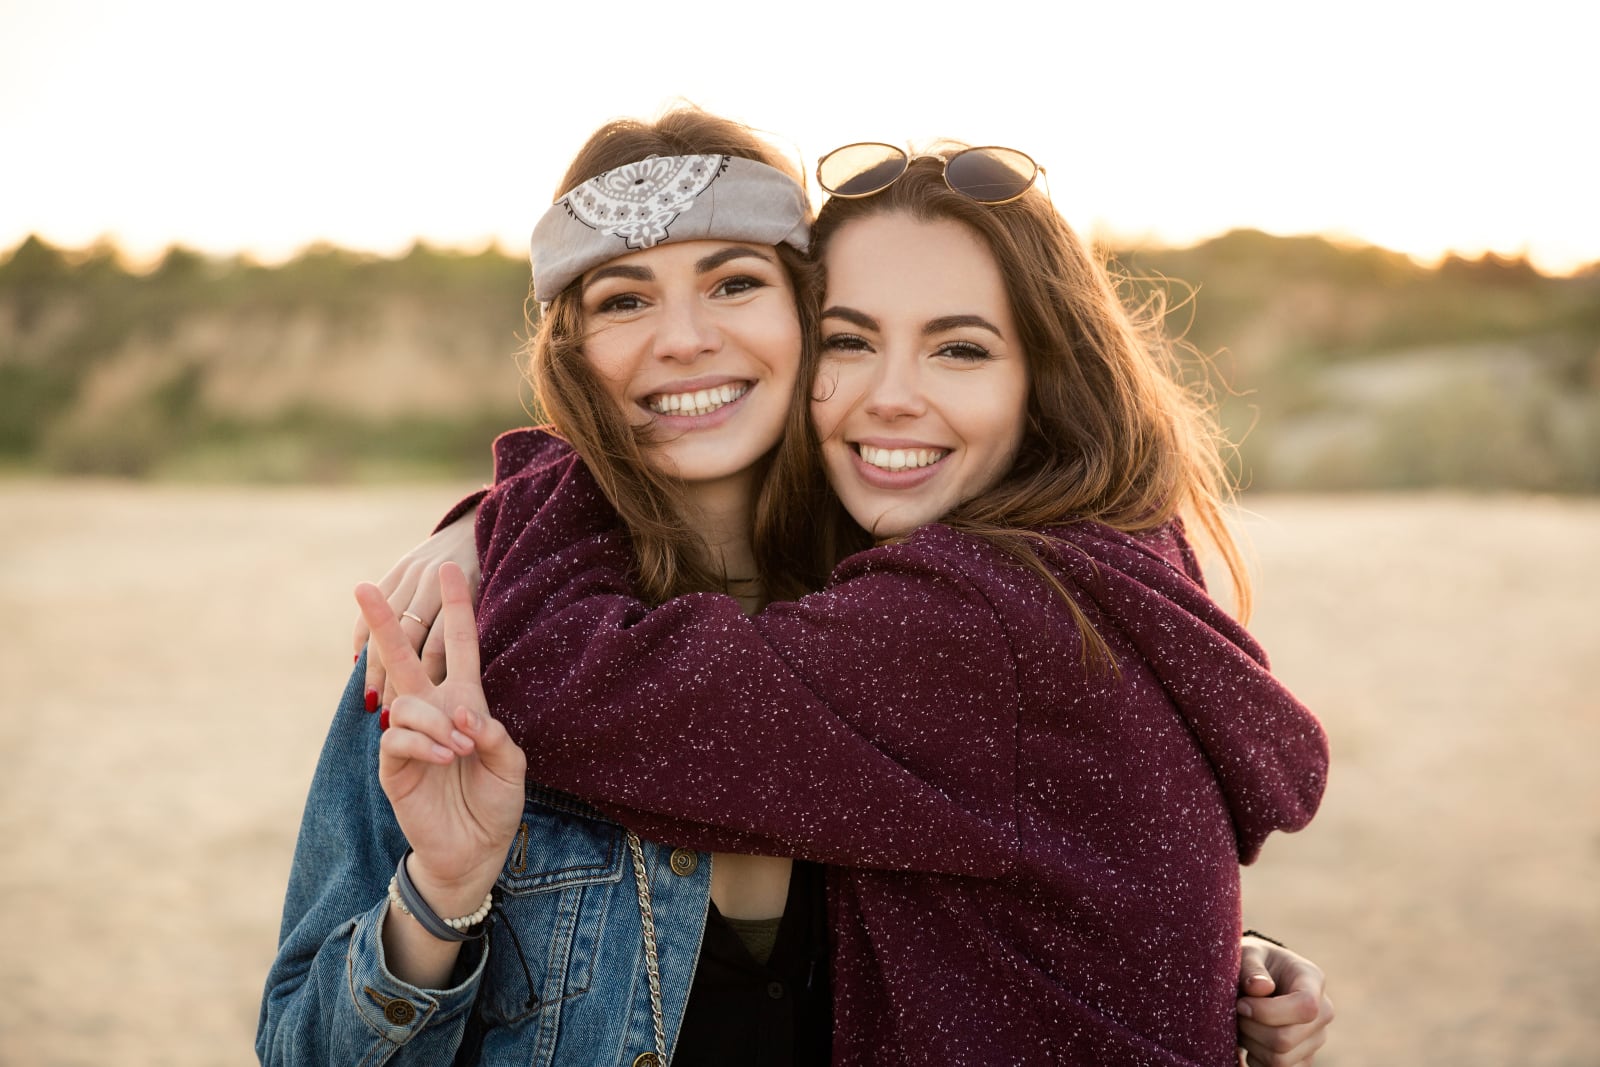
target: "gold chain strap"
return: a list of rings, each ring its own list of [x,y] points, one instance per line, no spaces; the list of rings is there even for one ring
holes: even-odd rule
[[[650,889],[641,843],[637,834],[629,829],[626,836],[632,859],[640,909],[657,1057],[660,1067],[667,1066],[666,1046],[657,946]]]

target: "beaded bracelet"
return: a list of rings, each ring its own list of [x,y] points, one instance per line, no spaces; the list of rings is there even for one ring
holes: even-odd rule
[[[493,893],[488,894],[478,909],[469,915],[447,919],[439,917],[422,897],[410,880],[405,861],[413,851],[409,847],[397,865],[395,876],[391,878],[388,889],[388,898],[391,905],[413,918],[431,935],[440,940],[451,942],[463,942],[481,936],[481,932],[470,932],[484,921],[493,905]]]

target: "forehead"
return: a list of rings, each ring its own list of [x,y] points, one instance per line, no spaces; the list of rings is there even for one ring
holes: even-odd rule
[[[828,305],[842,303],[879,314],[916,313],[932,307],[935,314],[949,314],[965,305],[994,311],[1009,304],[1000,267],[984,241],[971,228],[950,219],[921,220],[899,212],[872,216],[847,223],[834,233],[824,254]]]

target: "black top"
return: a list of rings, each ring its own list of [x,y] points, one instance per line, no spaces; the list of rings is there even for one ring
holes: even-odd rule
[[[793,866],[784,912],[770,958],[765,965],[754,959],[728,921],[710,904],[700,956],[672,1063],[676,1067],[824,1067],[829,1063],[831,1038],[831,998],[827,964],[826,912],[822,866],[797,860]]]

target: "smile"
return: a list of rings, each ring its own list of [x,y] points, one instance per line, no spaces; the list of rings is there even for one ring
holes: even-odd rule
[[[697,417],[712,413],[744,396],[750,389],[750,383],[733,383],[685,393],[657,393],[646,398],[645,406],[656,414],[686,417]]]
[[[929,448],[889,449],[863,444],[856,447],[863,462],[880,469],[890,471],[900,471],[927,467],[941,461],[950,450]]]

